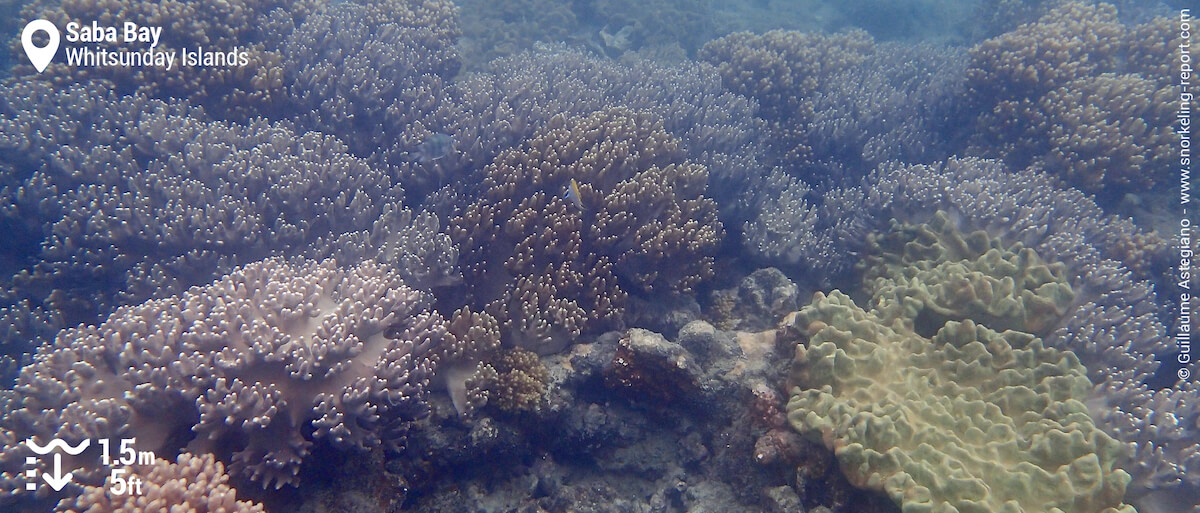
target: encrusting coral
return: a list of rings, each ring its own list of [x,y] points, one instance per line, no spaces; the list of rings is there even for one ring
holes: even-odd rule
[[[870,237],[870,251],[864,262],[863,282],[865,291],[873,297],[872,310],[886,322],[898,320],[911,330],[918,321],[917,331],[940,328],[946,321],[974,321],[997,331],[1012,330],[1043,335],[1062,318],[1075,296],[1066,275],[1066,266],[1061,263],[1044,263],[1035,251],[1018,243],[1009,246],[981,230],[966,234],[960,233],[945,212],[938,211],[928,224],[912,225],[894,221],[891,231]]]
[[[1134,512],[1121,501],[1131,476],[1115,466],[1124,446],[1096,427],[1079,397],[1086,397],[1093,387],[1073,353],[1043,346],[1042,339],[1016,331],[995,332],[971,321],[948,321],[929,339],[887,323],[886,319],[860,309],[846,296],[835,290],[827,296],[817,292],[812,303],[797,313],[790,323],[809,338],[797,346],[793,370],[794,389],[787,408],[791,425],[834,451],[846,476],[858,486],[883,490],[906,512],[1024,511],[1105,512]]]
[[[472,302],[500,320],[504,339],[541,353],[556,352],[584,331],[596,331],[620,323],[627,293],[657,293],[688,290],[712,274],[713,253],[723,234],[714,202],[706,196],[707,168],[687,160],[678,140],[666,133],[658,119],[649,113],[615,108],[576,118],[557,117],[521,148],[504,152],[486,169],[479,197],[457,211],[451,222],[451,236],[459,244]]]

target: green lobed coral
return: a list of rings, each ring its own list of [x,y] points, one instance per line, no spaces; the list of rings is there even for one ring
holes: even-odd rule
[[[968,320],[947,322],[929,339],[856,306],[850,298],[835,290],[827,296],[818,292],[812,303],[796,314],[790,321],[810,338],[798,347],[793,370],[794,389],[787,407],[789,420],[796,429],[823,442],[834,451],[845,474],[857,486],[884,490],[907,512],[1134,512],[1132,507],[1121,503],[1130,475],[1113,467],[1123,446],[1095,426],[1084,404],[1074,398],[1087,396],[1093,388],[1075,354],[1046,347],[1038,337],[1015,331],[996,332]]]
[[[931,334],[949,320],[963,321],[969,319],[997,330],[1015,330],[1044,335],[1063,315],[1075,296],[1067,277],[1065,264],[1044,262],[1034,250],[1017,243],[1009,245],[981,230],[964,234],[957,229],[947,213],[938,211],[928,224],[907,224],[893,220],[891,231],[869,237],[870,254],[865,261],[864,288],[873,296],[872,309],[886,321],[901,320],[909,330]]]

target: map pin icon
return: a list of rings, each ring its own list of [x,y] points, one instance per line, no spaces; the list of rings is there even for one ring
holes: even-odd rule
[[[60,33],[54,24],[44,19],[38,19],[28,23],[22,31],[22,44],[27,56],[39,73],[43,72],[56,54],[60,41]],[[48,33],[49,42],[46,46],[39,48],[33,42],[33,34],[39,30]]]

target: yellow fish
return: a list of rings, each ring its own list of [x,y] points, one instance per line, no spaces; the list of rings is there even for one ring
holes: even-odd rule
[[[566,200],[582,211],[583,207],[579,187],[575,179],[572,178],[563,196]]]

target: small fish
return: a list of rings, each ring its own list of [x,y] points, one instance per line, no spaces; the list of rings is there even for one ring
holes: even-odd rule
[[[575,179],[573,177],[566,188],[563,196],[566,200],[577,208],[582,211],[583,207],[579,187]]]
[[[455,139],[451,135],[443,133],[434,133],[425,139],[419,146],[417,152],[417,163],[424,163],[439,160],[454,151],[455,143]]]
[[[615,33],[611,33],[607,31],[609,27],[606,25],[599,33],[605,47],[621,51],[625,51],[629,49],[631,45],[630,36],[634,28],[631,24],[623,27]]]

